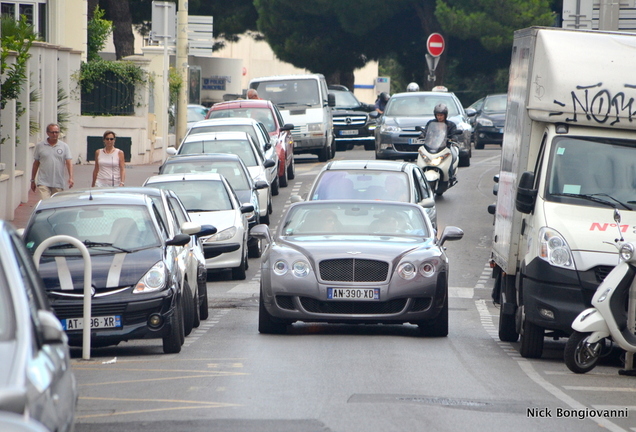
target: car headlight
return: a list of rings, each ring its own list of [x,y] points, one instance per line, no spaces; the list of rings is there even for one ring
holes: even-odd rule
[[[298,260],[293,263],[292,268],[292,273],[297,277],[305,277],[309,274],[310,270],[310,268],[309,263],[303,260]]]
[[[397,133],[401,132],[401,128],[397,126],[388,125],[382,124],[380,127],[380,132],[383,133]]]
[[[404,262],[399,265],[397,271],[399,276],[404,279],[406,280],[410,280],[414,278],[415,277],[417,273],[417,269],[415,265],[409,262]]]
[[[539,257],[554,266],[563,268],[574,269],[573,259],[570,248],[566,241],[557,231],[543,226],[539,232]]]
[[[626,243],[621,246],[619,251],[620,257],[623,261],[629,261],[633,258],[635,249],[634,250],[634,245],[631,243]]]
[[[137,283],[133,290],[133,294],[155,292],[165,288],[167,280],[167,269],[165,264],[163,261],[159,261],[150,269],[143,276]]]
[[[287,273],[288,269],[288,265],[286,261],[282,260],[279,260],[274,263],[273,267],[273,271],[276,275],[281,276],[285,275]]]
[[[434,275],[436,270],[436,266],[431,262],[425,262],[420,265],[419,273],[424,277],[430,277]]]
[[[307,125],[308,128],[308,132],[313,133],[318,133],[322,134],[323,130],[323,126],[322,123],[311,123]]]
[[[236,227],[230,227],[215,234],[201,240],[205,243],[210,243],[220,241],[228,240],[234,237],[238,231]]]
[[[490,119],[482,118],[478,118],[476,122],[482,126],[492,127],[494,125],[492,121]]]

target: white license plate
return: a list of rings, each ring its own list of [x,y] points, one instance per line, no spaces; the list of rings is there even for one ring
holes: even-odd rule
[[[357,130],[341,130],[340,133],[341,136],[345,135],[349,136],[350,135],[358,135],[359,131]]]
[[[327,298],[331,300],[370,300],[368,301],[380,300],[380,288],[370,288],[366,289],[358,288],[354,289],[346,288],[328,288]]]
[[[98,317],[91,317],[91,329],[114,328],[122,327],[121,316],[102,316]],[[61,321],[64,331],[84,329],[84,318],[70,318],[68,319],[62,319]]]
[[[409,138],[408,141],[409,144],[417,144],[422,145],[424,144],[424,140],[419,138]]]

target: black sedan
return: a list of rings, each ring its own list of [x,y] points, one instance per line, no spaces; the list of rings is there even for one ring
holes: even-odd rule
[[[474,108],[477,112],[474,116],[474,126],[473,137],[475,149],[483,149],[485,144],[497,144],[501,145],[503,140],[503,131],[505,123],[507,102],[507,94],[496,94],[486,96],[481,103],[477,104]]]
[[[184,246],[191,242],[190,235],[201,232],[201,226],[185,221],[181,226],[181,232],[171,237],[160,212],[149,196],[137,193],[126,193],[124,188],[101,193],[99,189],[60,193],[49,199],[40,201],[33,213],[24,232],[24,240],[29,251],[34,254],[44,240],[56,235],[66,235],[80,240],[90,252],[92,267],[92,299],[90,324],[83,320],[84,262],[80,251],[67,240],[62,239],[48,247],[42,254],[40,270],[52,308],[67,332],[70,345],[81,345],[84,325],[90,325],[92,346],[114,345],[131,339],[162,338],[164,353],[179,353],[185,337],[184,312],[192,303],[185,291],[186,269],[182,268]]]

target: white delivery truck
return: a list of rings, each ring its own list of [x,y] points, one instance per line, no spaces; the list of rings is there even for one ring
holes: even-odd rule
[[[636,54],[636,34],[534,27],[515,31],[509,81],[507,112],[502,149],[492,248],[493,275],[496,279],[492,297],[501,302],[499,328],[499,338],[504,341],[515,341],[521,336],[521,355],[528,358],[542,357],[544,337],[567,336],[578,313],[587,308],[598,285],[618,261],[616,249],[604,241],[612,242],[620,229],[627,240],[636,240],[636,79],[634,73]],[[621,226],[617,229],[613,215],[616,208],[622,216]]]
[[[321,162],[325,162],[333,157],[336,149],[335,145],[332,118],[332,109],[335,105],[335,96],[329,93],[325,78],[322,74],[306,74],[302,75],[285,75],[253,78],[249,84],[250,88],[256,89],[260,98],[271,100],[279,109],[285,122],[293,124],[292,135],[294,139],[294,154],[311,153],[316,154]]]

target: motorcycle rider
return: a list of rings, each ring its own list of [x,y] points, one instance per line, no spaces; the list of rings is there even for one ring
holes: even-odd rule
[[[387,103],[390,98],[389,94],[386,92],[381,92],[376,100],[375,104],[375,108],[378,112],[379,114],[383,114]]]
[[[416,92],[420,90],[420,88],[418,84],[414,82],[412,82],[408,84],[406,90],[408,92]]]
[[[457,135],[461,134],[461,131],[457,130],[456,124],[453,121],[447,120],[448,114],[448,107],[443,103],[439,103],[434,108],[434,114],[435,118],[430,120],[427,124],[426,127],[422,133],[422,137],[424,137],[430,124],[436,122],[442,122],[446,124],[447,138],[447,146],[449,147],[452,157],[452,161],[449,170],[449,180],[450,184],[454,184],[456,180],[454,169],[455,163],[458,157],[458,150],[456,145],[452,145],[449,140],[453,138]]]

